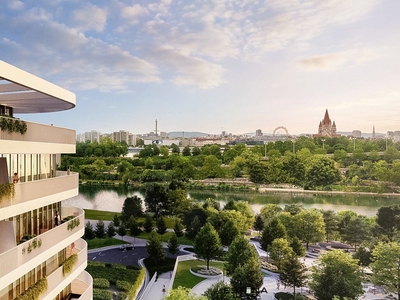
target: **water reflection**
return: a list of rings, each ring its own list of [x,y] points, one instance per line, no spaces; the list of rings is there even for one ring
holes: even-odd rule
[[[273,203],[277,204],[283,208],[287,204],[297,203],[302,205],[306,208],[329,209],[337,212],[343,210],[352,210],[359,214],[370,216],[374,216],[380,207],[399,203],[399,197],[368,196],[362,195],[317,195],[297,193],[298,194],[282,193],[270,193],[236,192],[200,191],[195,190],[188,193],[189,197],[202,202],[208,198],[212,198],[219,201],[222,207],[230,199],[247,201],[255,213],[259,212],[262,206],[269,203]],[[80,186],[79,191],[79,195],[64,201],[64,205],[69,205],[79,207],[85,209],[92,209],[117,212],[120,212],[123,204],[126,197],[131,197],[135,195],[143,199],[144,197],[143,191],[131,188],[123,187],[96,187]]]

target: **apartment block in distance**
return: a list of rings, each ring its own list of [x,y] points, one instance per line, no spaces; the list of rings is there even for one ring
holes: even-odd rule
[[[77,173],[56,170],[62,153],[75,153],[76,143],[76,134],[74,130],[43,124],[28,122],[13,115],[22,116],[27,113],[49,113],[73,109],[76,102],[75,94],[0,60],[0,277],[0,300],[19,299],[58,299],[77,299],[88,300],[92,299],[93,282],[91,277],[85,270],[87,263],[87,243],[81,238],[84,233],[84,211],[80,208],[63,206],[62,201],[78,194],[79,177]],[[55,219],[57,211],[60,216],[57,223]]]

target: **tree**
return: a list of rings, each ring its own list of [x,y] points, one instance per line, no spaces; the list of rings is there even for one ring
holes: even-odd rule
[[[162,300],[207,300],[207,298],[203,296],[199,296],[190,293],[190,290],[191,289],[180,286],[179,287],[175,289],[169,290],[167,295],[162,298]]]
[[[207,271],[209,268],[209,260],[221,254],[221,243],[217,232],[213,226],[209,223],[206,223],[199,231],[195,238],[194,245],[194,251],[198,257],[206,260],[207,264]]]
[[[379,226],[384,234],[388,237],[389,241],[393,241],[393,238],[400,224],[399,222],[400,214],[400,206],[398,205],[393,205],[389,206],[384,206],[380,208],[379,209],[377,213],[377,217],[376,221]]]
[[[121,214],[121,218],[123,222],[127,222],[131,216],[137,217],[141,217],[143,216],[142,205],[142,201],[139,197],[135,195],[135,196],[126,198],[123,205]]]
[[[296,236],[292,238],[290,242],[290,246],[298,257],[302,257],[305,256],[306,252],[306,250],[303,244],[298,237],[297,238]]]
[[[146,187],[145,197],[145,201],[146,207],[148,211],[154,213],[155,218],[157,218],[168,210],[168,193],[166,188],[163,184],[153,183],[149,183]]]
[[[324,240],[325,234],[325,225],[322,213],[315,209],[310,209],[308,210],[303,210],[294,216],[295,222],[297,228],[296,232],[298,237],[306,244],[306,248],[308,251],[309,243],[319,242]]]
[[[306,166],[305,178],[304,187],[306,189],[315,189],[316,187],[329,185],[339,180],[340,178],[340,172],[336,167],[333,160],[323,155],[315,155],[307,159]]]
[[[290,247],[288,242],[286,239],[282,238],[278,238],[273,241],[271,245],[269,245],[268,250],[270,258],[272,259],[277,267],[279,272],[280,272],[281,266],[282,261],[289,255],[293,252],[292,248]]]
[[[201,166],[201,171],[202,175],[206,178],[221,178],[225,177],[225,174],[223,169],[221,166],[221,160],[220,160],[213,155],[208,155],[207,157],[206,155],[202,168]]]
[[[244,292],[244,290],[250,287],[253,295],[258,295],[257,290],[261,287],[263,282],[263,278],[261,272],[259,259],[255,256],[250,256],[252,257],[247,258],[244,262],[237,267],[233,273],[230,282],[233,290],[238,291]]]
[[[165,259],[165,255],[161,240],[158,234],[154,232],[151,232],[149,238],[147,242],[146,248],[150,258],[153,262],[155,266],[159,265]]]
[[[244,287],[251,287],[253,291],[261,287],[263,281],[257,252],[253,246],[249,243],[247,239],[242,236],[237,236],[232,242],[226,254],[226,263],[225,265],[227,274],[231,276],[231,285],[235,291],[242,291]]]
[[[119,234],[122,238],[122,241],[123,239],[126,234],[126,229],[124,225],[120,225],[117,232],[118,232],[118,236]]]
[[[369,229],[368,225],[365,220],[362,216],[359,216],[351,218],[344,231],[344,240],[355,246],[355,250],[357,250],[357,245],[361,244],[364,241],[368,239],[369,235]]]
[[[96,236],[95,237],[95,232],[93,231],[93,227],[90,222],[91,221],[88,221],[85,226],[85,230],[84,237],[86,240],[91,240],[95,238]]]
[[[119,227],[120,225],[120,216],[119,218],[118,214],[114,214],[113,220],[114,226]]]
[[[229,246],[234,239],[240,234],[240,232],[236,225],[232,220],[228,220],[228,221],[224,223],[218,232],[222,245]]]
[[[188,238],[192,239],[196,237],[199,231],[201,230],[202,226],[198,216],[196,215],[190,224],[190,226],[186,228],[187,230],[187,234]]]
[[[232,292],[231,289],[230,285],[226,283],[223,281],[219,281],[215,283],[204,292],[204,296],[209,300],[233,300],[237,299]]]
[[[183,236],[183,226],[179,218],[176,218],[175,221],[174,227],[174,231],[177,237],[179,237]]]
[[[131,216],[128,221],[127,224],[131,236],[135,236],[139,235],[142,231],[139,226],[138,223],[134,217],[135,216]]]
[[[168,250],[174,257],[175,259],[175,255],[179,253],[179,249],[178,240],[176,234],[173,234],[169,240],[168,243],[167,248],[168,246]]]
[[[312,267],[312,280],[309,285],[317,299],[332,299],[336,296],[340,297],[340,299],[347,297],[350,299],[355,299],[364,293],[362,286],[362,277],[363,277],[361,269],[358,265],[356,259],[354,259],[348,254],[340,250],[334,250],[328,252],[320,257],[320,263]]]
[[[106,234],[104,222],[102,220],[98,220],[97,224],[96,222],[95,234],[97,238],[102,239],[106,237]]]
[[[145,232],[149,233],[152,232],[153,228],[153,222],[152,218],[148,213],[145,217],[145,221],[143,225]]]
[[[164,219],[165,218],[162,217],[158,218],[157,223],[157,233],[161,235],[165,234],[167,230],[166,224]]]
[[[255,217],[255,222],[254,220],[253,228],[260,233],[263,230],[264,226],[264,220],[261,214],[257,214]]]
[[[114,223],[112,222],[110,222],[107,228],[107,229],[106,233],[109,238],[111,238],[116,235],[116,231],[114,225]]]
[[[301,287],[305,285],[308,279],[307,272],[307,268],[304,264],[300,262],[297,256],[293,251],[282,261],[279,277],[281,282],[286,286],[293,287],[293,295],[296,295],[296,287]]]
[[[185,156],[191,156],[191,153],[190,148],[191,147],[187,146],[182,150],[182,155]]]
[[[372,258],[373,262],[369,265],[372,271],[372,282],[376,285],[384,287],[388,292],[397,294],[397,299],[400,299],[400,244],[395,242],[385,243],[379,242],[377,246],[373,249],[372,254]]]
[[[325,223],[326,241],[327,242],[329,242],[329,239],[333,232],[337,230],[338,226],[337,225],[337,219],[334,211],[332,210],[325,210],[323,211],[322,211],[324,223]]]
[[[265,226],[262,232],[261,239],[260,244],[261,242],[261,247],[266,251],[273,241],[278,238],[282,238],[286,239],[287,238],[287,234],[285,226],[282,223],[280,219],[276,218],[274,218],[269,224]]]
[[[355,259],[358,259],[360,267],[361,266],[369,266],[371,262],[371,252],[369,249],[362,246],[360,246],[355,253],[354,256]]]

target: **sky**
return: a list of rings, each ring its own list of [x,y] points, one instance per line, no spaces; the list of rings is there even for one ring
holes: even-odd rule
[[[400,0],[203,0],[148,0],[144,1],[120,0],[0,0],[0,59],[69,90],[76,94],[76,107],[71,110],[54,113],[18,115],[21,119],[75,129],[77,133],[95,130],[105,133],[122,130],[137,134],[154,131],[156,118],[159,131],[197,131],[213,134],[226,133],[241,134],[261,130],[265,133],[271,133],[279,126],[285,126],[290,134],[316,133],[327,108],[339,131],[360,130],[364,133],[371,133],[374,125],[377,134],[400,129]]]

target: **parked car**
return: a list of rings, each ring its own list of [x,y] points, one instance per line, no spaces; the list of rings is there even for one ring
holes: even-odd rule
[[[119,249],[119,250],[123,251],[128,250],[132,250],[134,249],[134,245],[132,244],[124,244],[120,246]]]

